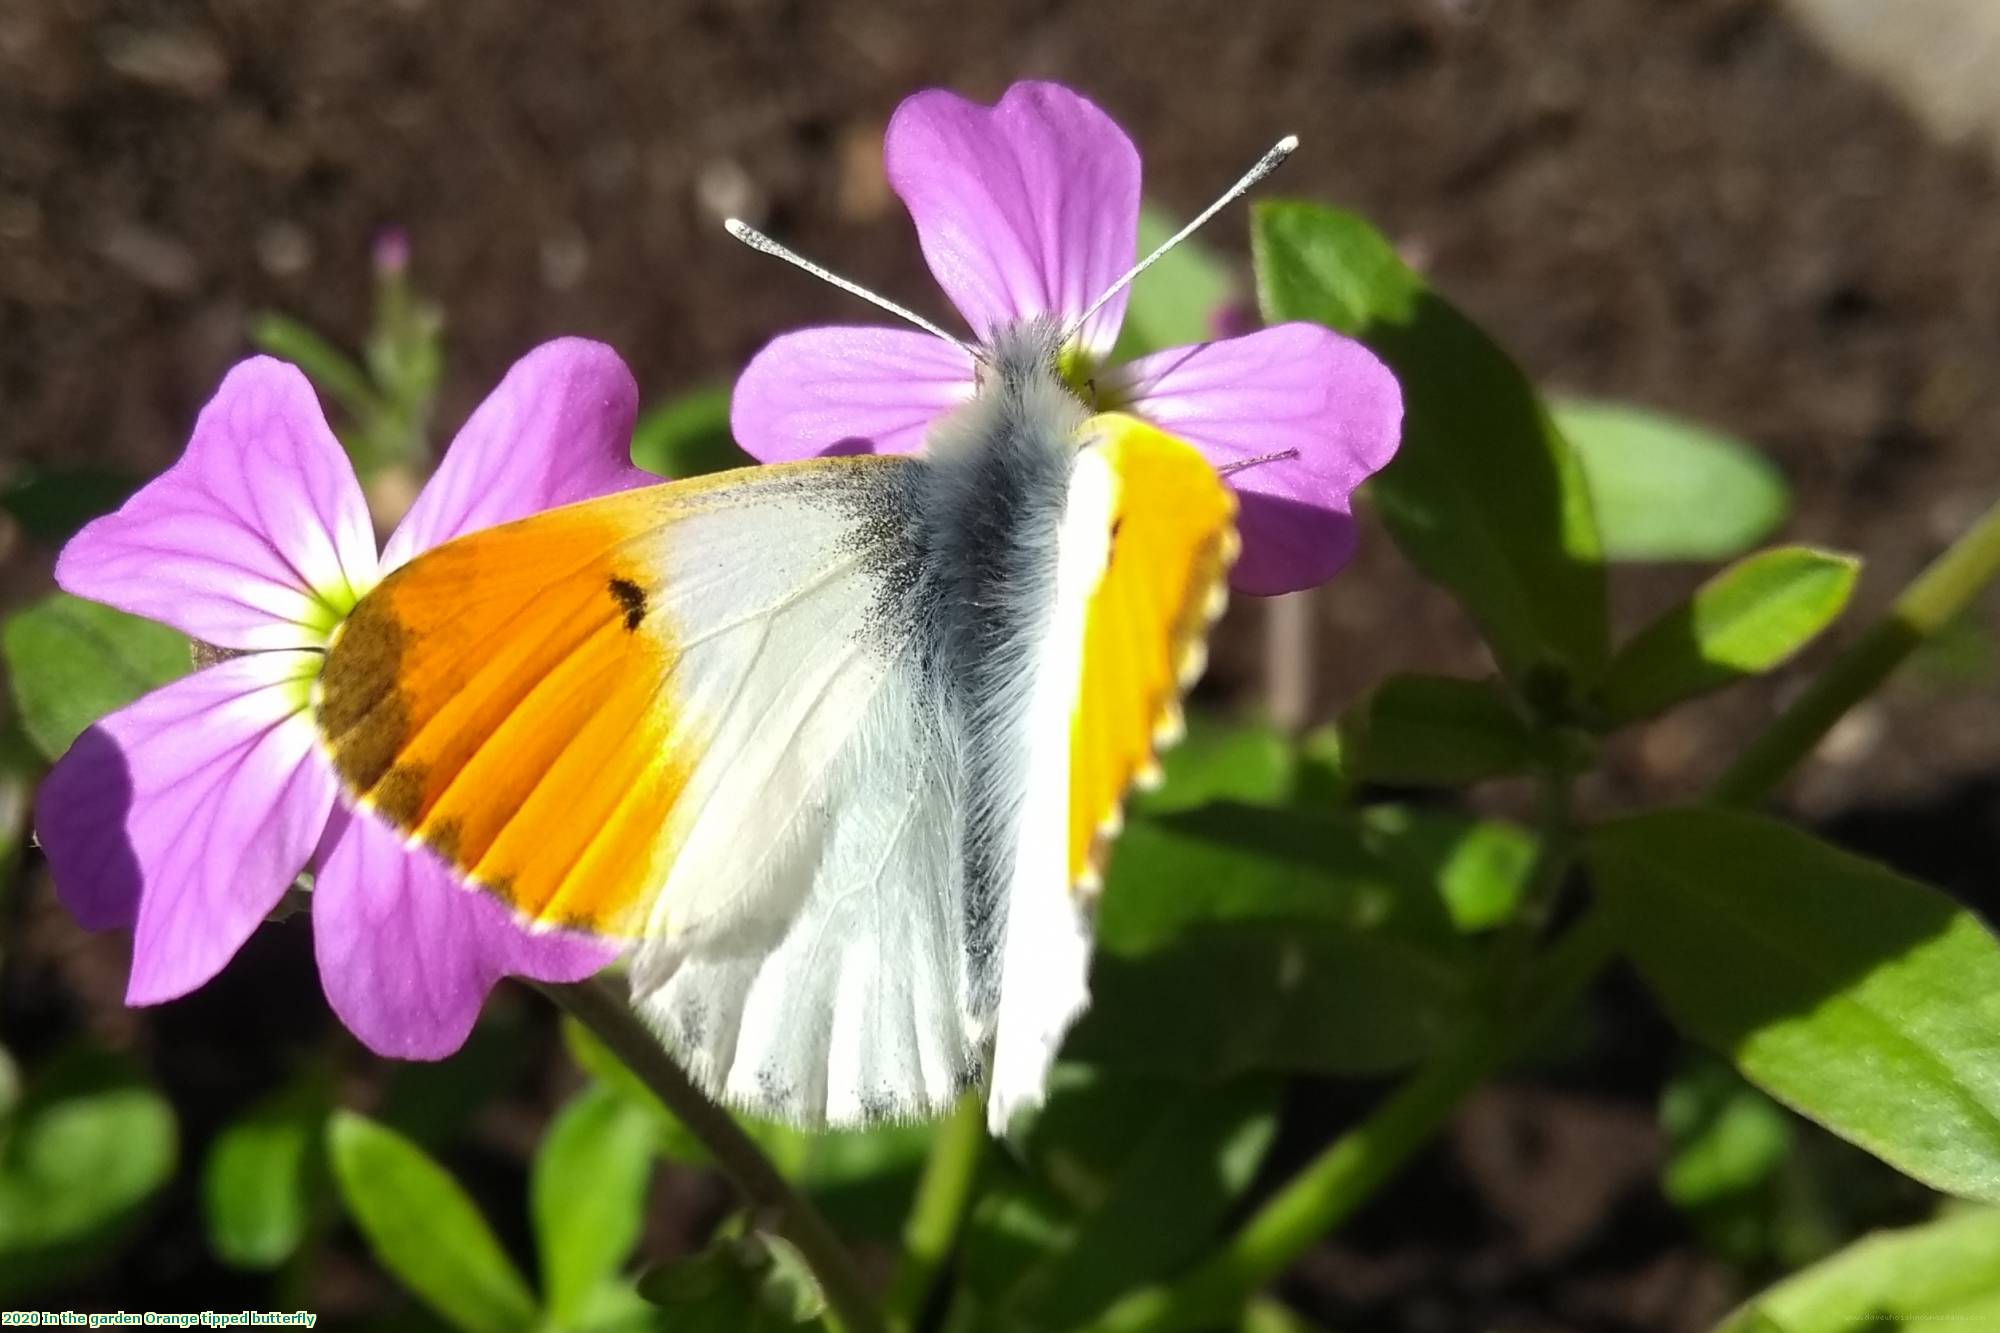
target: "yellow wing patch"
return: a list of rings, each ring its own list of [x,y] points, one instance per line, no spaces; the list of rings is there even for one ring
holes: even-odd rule
[[[357,799],[530,920],[629,938],[643,925],[645,900],[672,855],[666,836],[669,816],[695,758],[680,744],[668,682],[676,658],[675,628],[650,594],[658,578],[638,557],[639,539],[671,519],[672,504],[657,486],[575,505],[457,539],[392,572],[358,607],[334,638],[318,688],[318,719],[337,770]]]
[[[1131,785],[1157,775],[1157,752],[1180,737],[1180,697],[1205,665],[1205,634],[1226,603],[1226,574],[1237,553],[1234,497],[1207,462],[1190,446],[1133,418],[1108,413],[1085,426],[1115,480],[1106,566],[1086,608],[1081,682],[1072,724],[1069,847],[1070,882],[1086,890],[1095,889],[1109,841],[1118,832],[1124,795]]]

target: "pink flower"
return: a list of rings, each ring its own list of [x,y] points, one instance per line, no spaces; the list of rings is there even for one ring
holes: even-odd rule
[[[604,345],[569,338],[543,345],[520,361],[472,416],[379,556],[361,490],[302,372],[268,357],[236,365],[200,416],[184,457],[113,514],[90,523],[61,552],[56,579],[65,590],[170,624],[227,655],[105,718],[82,735],[44,781],[37,798],[37,826],[63,902],[84,927],[135,930],[127,1003],[157,1004],[196,989],[218,973],[306,869],[311,869],[316,962],[332,1010],[372,1050],[405,1058],[442,1058],[465,1041],[486,994],[503,974],[566,982],[585,977],[609,960],[604,944],[579,937],[524,931],[500,904],[459,886],[429,854],[408,849],[398,835],[337,803],[337,782],[310,715],[310,696],[331,632],[384,573],[452,536],[649,480],[628,462],[637,391],[623,363]]]
[[[1087,320],[1064,355],[1065,375],[1100,409],[1130,411],[1187,440],[1220,467],[1274,454],[1291,455],[1226,474],[1240,496],[1243,549],[1231,581],[1246,593],[1274,594],[1319,584],[1342,566],[1352,549],[1351,492],[1392,457],[1399,437],[1402,397],[1392,374],[1364,347],[1314,324],[1288,323],[1238,337],[1170,350],[1104,369],[1127,304],[1122,291]],[[901,103],[886,132],[885,162],[890,182],[911,213],[927,263],[940,285],[984,343],[1027,320],[1052,317],[1068,326],[1134,261],[1141,167],[1131,140],[1096,105],[1058,84],[1020,82],[989,108],[941,91],[920,92]],[[975,363],[961,348],[924,333],[887,328],[826,327],[781,336],[761,351],[736,382],[732,428],[741,446],[763,461],[856,451],[911,452],[921,447],[931,422],[975,393]]]

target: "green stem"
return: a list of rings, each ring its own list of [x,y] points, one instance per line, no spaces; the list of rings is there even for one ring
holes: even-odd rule
[[[1496,996],[1505,1007],[1517,1005],[1534,946],[1541,938],[1570,867],[1574,836],[1574,821],[1571,806],[1575,777],[1567,768],[1549,767],[1538,772],[1538,809],[1536,854],[1522,897],[1493,945],[1491,975]]]
[[[1437,1054],[1361,1123],[1327,1148],[1257,1212],[1226,1246],[1171,1286],[1142,1288],[1114,1305],[1087,1333],[1160,1333],[1229,1323],[1247,1294],[1278,1276],[1311,1244],[1350,1216],[1451,1118],[1464,1096],[1504,1065],[1569,1009],[1613,954],[1613,933],[1602,913],[1594,910],[1569,930],[1549,951],[1531,992],[1528,1010],[1518,1023],[1498,1011],[1473,1025]]]
[[[542,984],[537,987],[598,1037],[696,1136],[753,1209],[800,1252],[816,1276],[831,1311],[849,1333],[885,1333],[883,1323],[847,1251],[823,1217],[802,1195],[795,1191],[729,1114],[702,1093],[634,1015],[625,997],[603,978],[572,984]]]
[[[1724,805],[1753,805],[1768,795],[1822,740],[1848,710],[1879,688],[1915,647],[1963,611],[2000,572],[2000,503],[1995,504],[1958,540],[1917,576],[1878,622],[1838,656],[1778,718],[1757,737],[1720,778],[1710,799]]]
[[[968,1093],[939,1127],[903,1231],[903,1255],[885,1303],[890,1327],[903,1331],[914,1327],[957,1240],[987,1140],[984,1099],[975,1093]]]

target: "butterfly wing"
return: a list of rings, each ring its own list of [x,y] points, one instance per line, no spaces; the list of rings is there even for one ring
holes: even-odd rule
[[[759,1113],[806,1124],[938,1111],[978,1073],[978,1053],[966,1014],[959,797],[949,716],[924,677],[909,586],[908,460],[855,458],[781,465],[613,495],[462,537],[393,572],[351,615],[332,645],[319,688],[318,713],[327,748],[353,796],[530,922],[631,939],[635,1001],[708,1091]]]
[[[1237,552],[1234,496],[1192,447],[1126,415],[1105,414],[1087,421],[1069,488],[1059,547],[1054,617],[1030,704],[1027,804],[1022,812],[1003,942],[989,1121],[995,1133],[1004,1132],[1016,1111],[1039,1102],[1060,1039],[1086,1004],[1091,913],[1108,847],[1120,827],[1123,798],[1132,786],[1158,777],[1157,753],[1181,735],[1180,698],[1204,666],[1206,631],[1225,606],[1227,571]]]

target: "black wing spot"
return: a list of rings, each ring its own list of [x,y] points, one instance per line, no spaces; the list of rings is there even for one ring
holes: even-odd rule
[[[610,593],[623,609],[625,626],[628,631],[636,631],[647,612],[646,596],[642,588],[635,583],[623,578],[611,578],[608,587]]]

